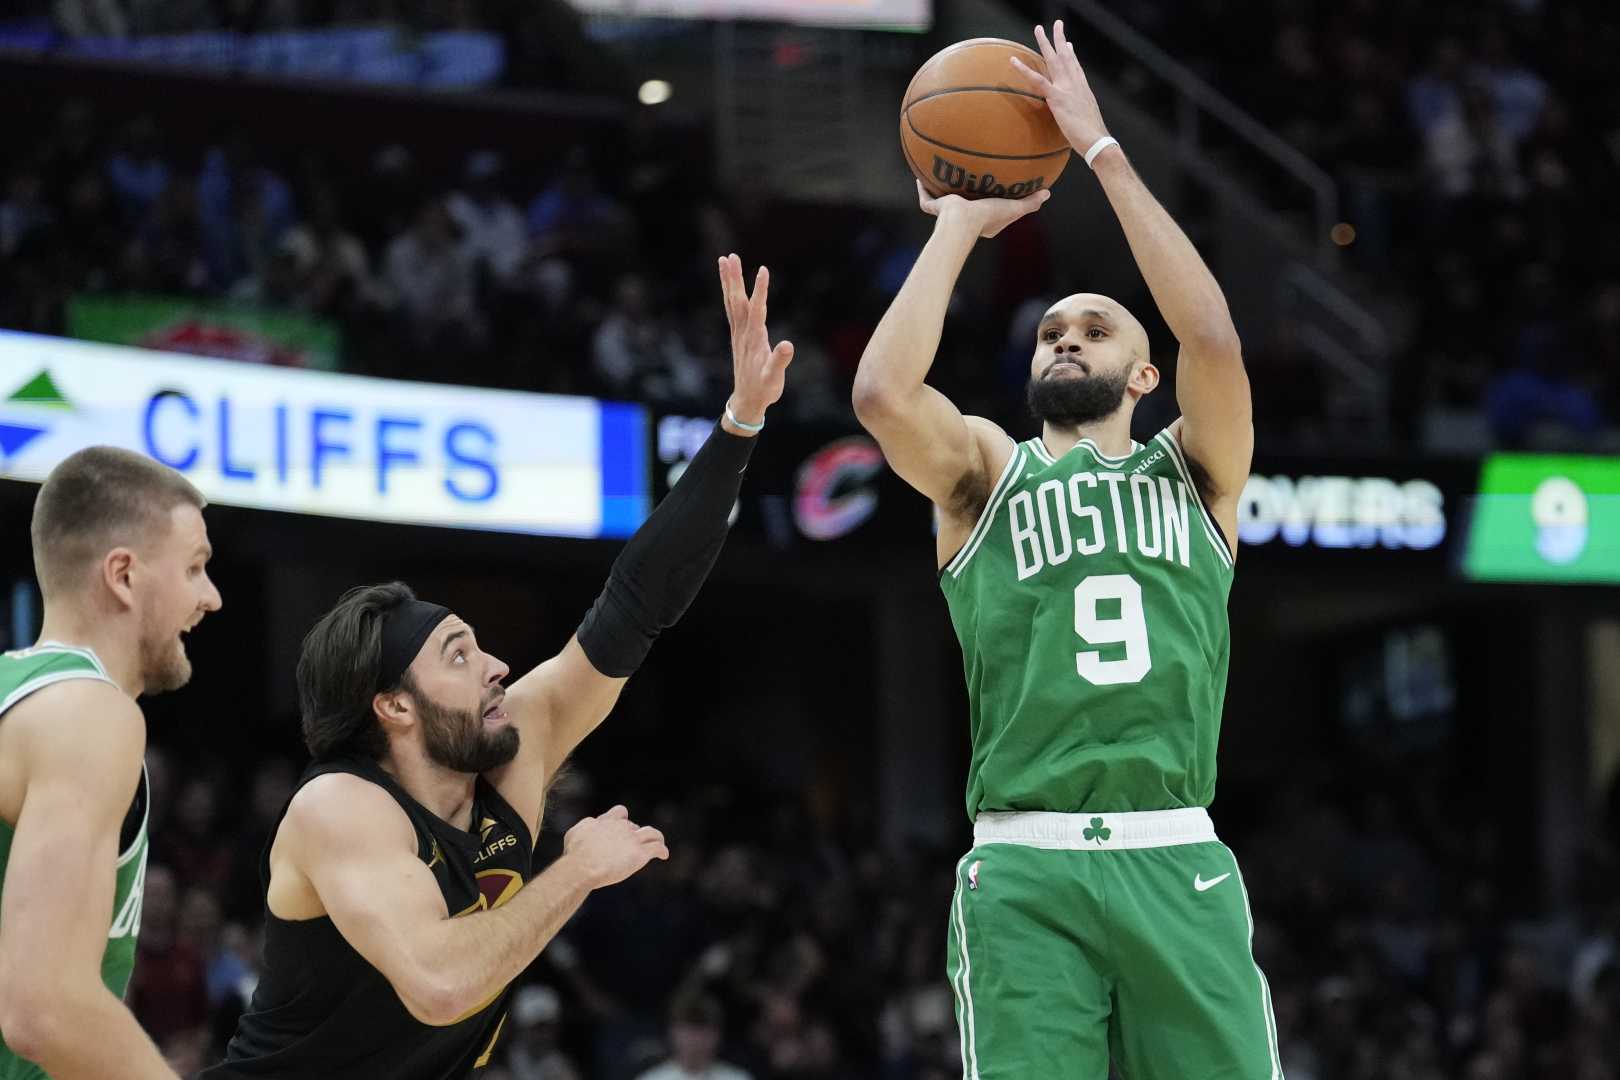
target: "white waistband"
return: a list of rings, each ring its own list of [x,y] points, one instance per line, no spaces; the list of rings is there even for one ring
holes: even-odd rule
[[[1210,817],[1205,809],[1197,807],[1171,810],[1109,813],[987,812],[979,814],[974,824],[974,844],[1008,843],[1047,849],[1100,850],[1163,847],[1217,841]]]

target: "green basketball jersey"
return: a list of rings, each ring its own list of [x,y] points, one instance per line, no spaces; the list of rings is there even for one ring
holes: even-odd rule
[[[123,997],[133,972],[148,850],[147,819],[148,787],[144,769],[136,799],[124,827],[117,864],[113,917],[101,966],[102,980],[115,995]],[[51,684],[72,679],[96,679],[113,682],[96,656],[91,650],[45,641],[34,648],[0,654],[0,723],[4,723],[4,713],[29,695]],[[0,1035],[0,1080],[43,1080],[47,1075],[32,1063],[8,1051]],[[0,820],[0,896],[4,890],[6,869],[14,834],[14,827]]]
[[[966,801],[970,818],[983,811],[1145,811],[1209,805],[1214,795],[1217,741],[1230,657],[1226,606],[1234,565],[1224,537],[1203,504],[1176,437],[1167,429],[1123,458],[1108,458],[1087,438],[1055,462],[1040,438],[1017,445],[966,543],[941,572],[940,580],[964,655],[973,742]]]

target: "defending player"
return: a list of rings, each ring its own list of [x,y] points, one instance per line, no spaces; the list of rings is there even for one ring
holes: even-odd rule
[[[502,1028],[511,984],[594,889],[621,881],[667,851],[657,830],[635,827],[622,806],[576,825],[565,837],[564,854],[530,883],[532,855],[548,783],[576,745],[604,719],[658,634],[681,616],[716,560],[764,412],[781,396],[792,345],[770,346],[765,324],[768,276],[762,267],[751,299],[744,289],[740,260],[731,255],[719,265],[734,355],[735,387],[726,414],[674,488],[620,553],[601,595],[563,651],[505,689],[506,665],[481,649],[470,626],[441,606],[421,602],[399,583],[352,590],[309,633],[297,668],[305,738],[314,759],[271,839],[263,864],[267,883],[264,975],[222,1063],[204,1076],[456,1080],[487,1064]]]
[[[920,197],[923,209],[938,218],[933,235],[864,352],[855,385],[855,408],[897,472],[937,506],[939,579],[964,653],[973,737],[967,800],[976,843],[959,865],[948,940],[949,973],[957,997],[965,1076],[974,1080],[1106,1077],[1111,1056],[1131,1080],[1279,1077],[1280,1069],[1268,989],[1251,953],[1252,922],[1235,858],[1216,838],[1205,808],[1214,796],[1216,744],[1230,654],[1226,602],[1233,571],[1237,501],[1249,471],[1253,440],[1248,382],[1224,296],[1190,242],[1143,184],[1111,138],[1060,22],[1036,34],[1050,77],[1017,66],[1096,173],[1156,304],[1180,344],[1176,390],[1182,416],[1142,446],[1129,438],[1133,408],[1159,381],[1142,324],[1107,296],[1078,293],[1055,304],[1040,322],[1031,365],[1029,404],[1043,423],[1040,437],[1017,444],[994,423],[964,415],[925,383],[955,279],[974,244],[1042,205],[1046,191],[1020,201]]]
[[[31,648],[0,654],[0,1080],[82,1080],[175,1078],[157,1049],[122,1002],[133,970],[147,856],[148,787],[143,767],[146,727],[137,697],[184,686],[192,672],[181,637],[222,603],[205,567],[212,553],[201,511],[206,501],[181,474],[138,454],[106,446],[73,453],[53,470],[37,495],[31,525],[33,558],[45,608],[40,640]]]

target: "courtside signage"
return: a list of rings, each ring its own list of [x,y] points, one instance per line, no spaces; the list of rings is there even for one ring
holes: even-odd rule
[[[1620,582],[1620,458],[1563,455],[1495,454],[1487,459],[1482,469],[1463,565],[1464,574],[1472,579],[1529,582]]]
[[[88,445],[107,444],[133,449],[182,471],[213,501],[238,506],[372,520],[574,537],[627,537],[649,512],[645,412],[638,406],[589,399],[404,382],[192,358],[174,354],[0,331],[0,478],[39,481],[64,457]]]

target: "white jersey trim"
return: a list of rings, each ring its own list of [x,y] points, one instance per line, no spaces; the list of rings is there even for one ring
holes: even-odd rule
[[[90,647],[69,645],[61,642],[46,639],[31,647],[7,652],[5,656],[26,657],[54,653],[66,653],[76,655],[89,661],[102,676],[108,676],[108,672],[97,654]]]
[[[75,670],[74,671],[58,672],[34,678],[22,684],[0,701],[0,715],[4,713],[28,696],[55,683],[80,679],[106,682],[117,687],[116,683],[105,674],[93,671]]]
[[[1085,447],[1099,463],[1111,467],[1117,467],[1124,464],[1143,449],[1142,445],[1131,439],[1131,449],[1123,457],[1114,457],[1103,453],[1098,445],[1093,439],[1086,437],[1077,441],[1075,447]],[[1044,443],[1044,437],[1037,436],[1028,443],[1035,457],[1047,465],[1053,465],[1058,460]]]
[[[1228,570],[1233,570],[1234,560],[1224,535],[1210,513],[1186,463],[1183,452],[1174,436],[1167,429],[1154,436],[1167,450],[1182,480],[1192,492],[1207,536],[1219,559]]]
[[[971,850],[957,864],[952,916],[953,930],[956,936],[960,961],[959,970],[952,983],[959,1005],[959,1035],[962,1046],[963,1070],[964,1080],[979,1080],[976,1044],[975,1019],[970,980],[971,973],[966,926],[963,911],[962,867],[973,854]]]
[[[149,776],[143,761],[142,768],[142,783],[145,789],[146,796],[141,825],[127,850],[120,854],[115,865],[121,868],[143,849],[149,823],[151,804],[151,790]]]
[[[1125,464],[1140,449],[1133,439],[1132,448],[1127,454],[1121,457],[1114,457],[1104,454],[1096,442],[1088,437],[1080,440],[1078,445],[1085,446],[1092,454],[1095,459],[1108,466],[1115,467]]]

